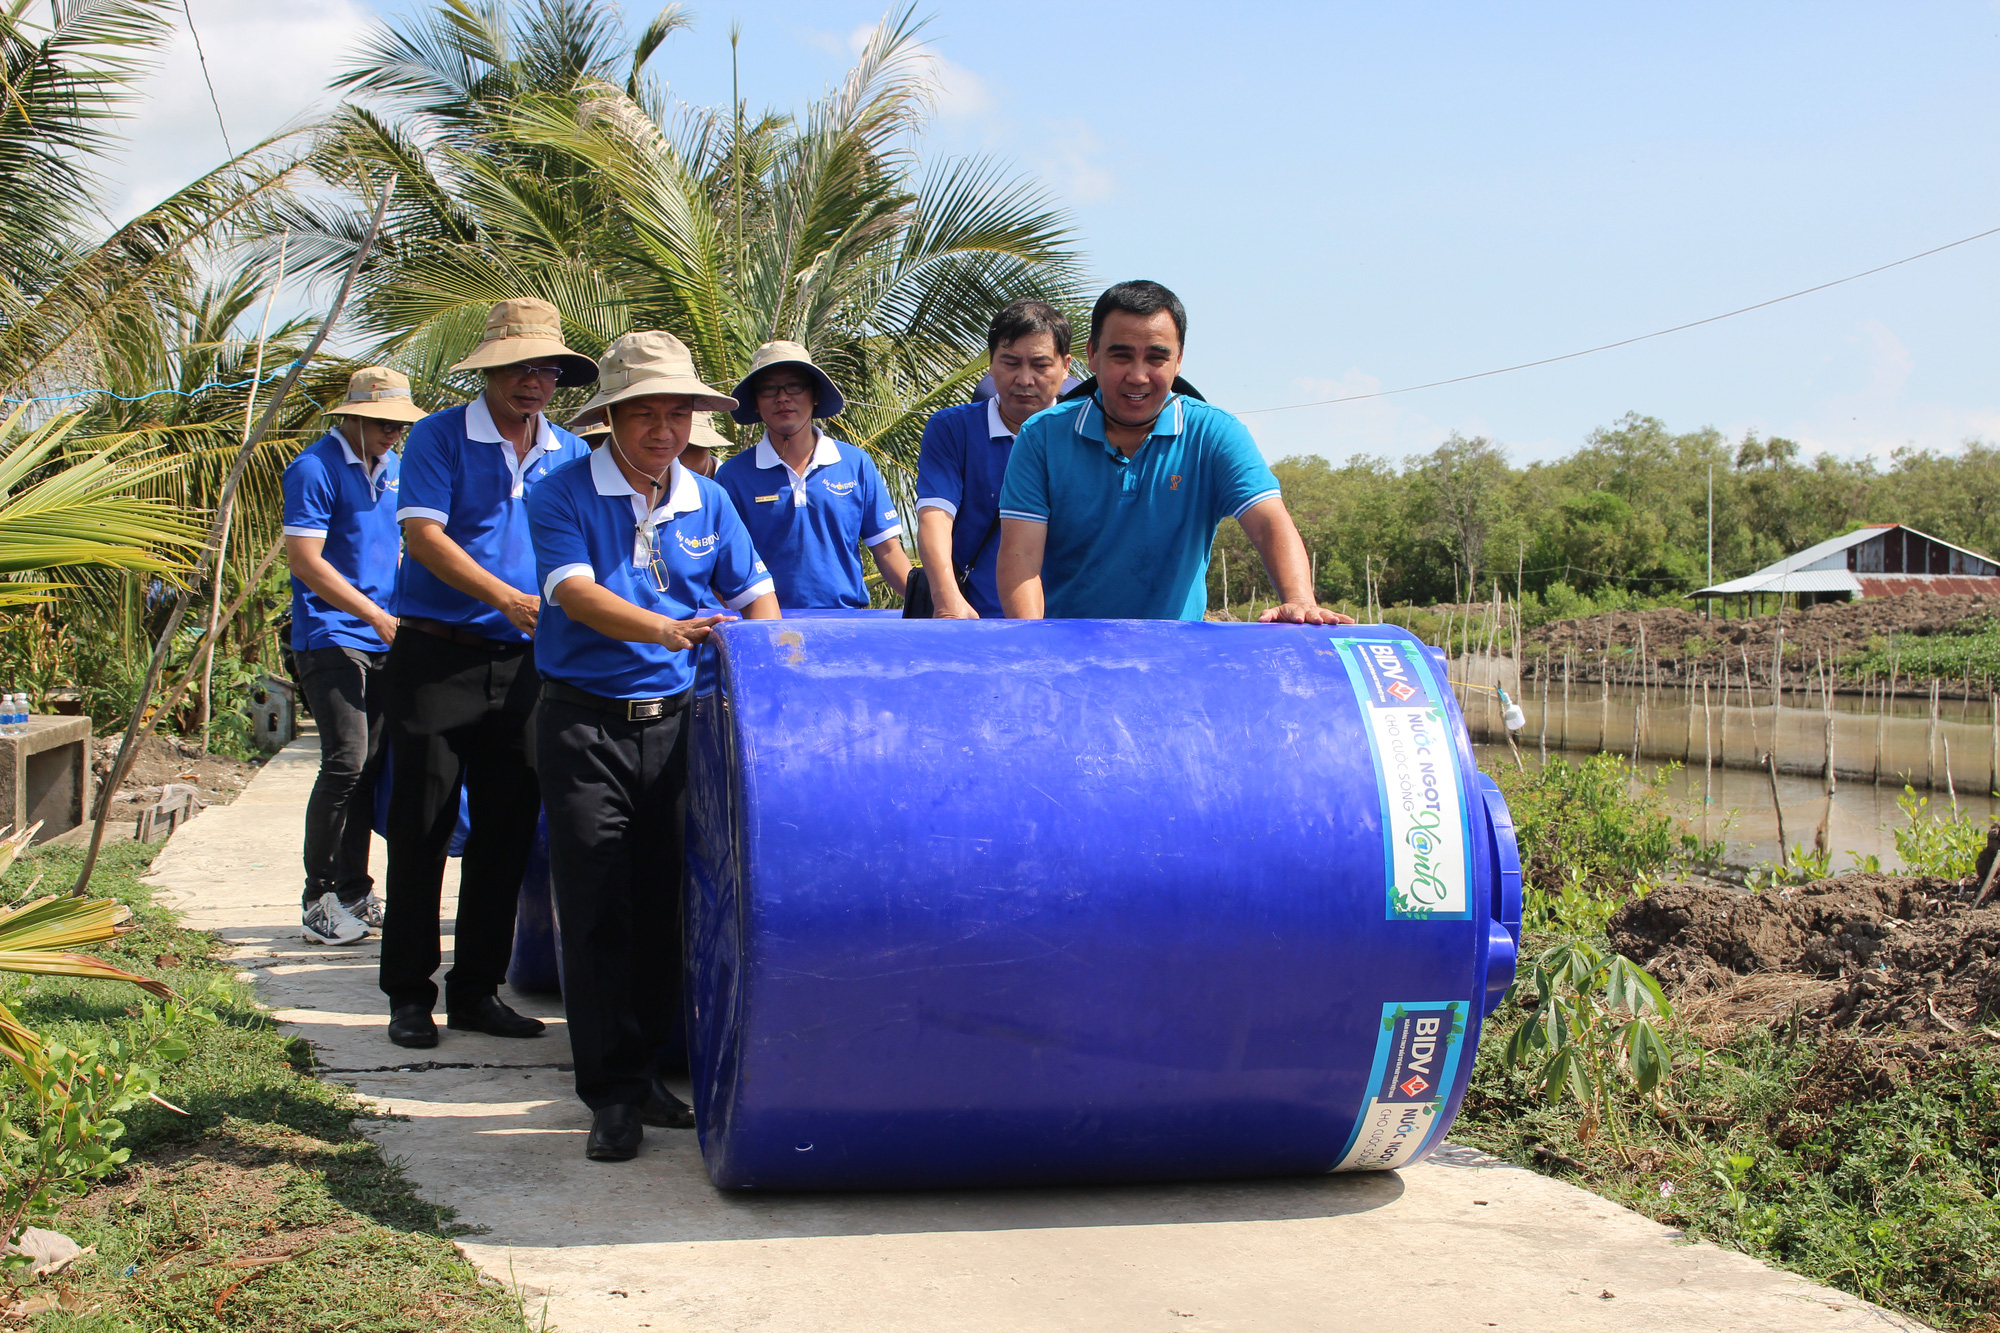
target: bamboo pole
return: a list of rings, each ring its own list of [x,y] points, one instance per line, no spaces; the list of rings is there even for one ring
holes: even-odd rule
[[[1945,784],[1955,818],[1957,814],[1957,802],[1951,767],[1949,740],[1948,734],[1942,734],[1942,738]]]
[[[1991,744],[1989,774],[1989,796],[2000,797],[2000,694],[1989,691],[1989,717],[1991,736]]]
[[[1604,646],[1602,659],[1600,705],[1599,732],[1597,749],[1600,753],[1605,750],[1608,739],[1608,715],[1610,678],[1611,672],[1610,653],[1611,641],[1608,620],[1604,627]]]
[[[1703,836],[1705,842],[1708,838],[1710,817],[1713,809],[1713,774],[1712,719],[1708,681],[1705,677],[1701,683],[1702,705],[1704,721],[1704,777]]]
[[[1722,658],[1723,681],[1719,744],[1721,762],[1726,768],[1729,761],[1729,700],[1730,688],[1729,665],[1725,653]]]
[[[1789,845],[1784,825],[1784,818],[1777,780],[1775,751],[1765,751],[1765,766],[1774,807],[1779,847],[1779,860],[1781,867],[1789,869]]]
[[[1926,777],[1926,788],[1934,791],[1936,787],[1936,754],[1938,746],[1940,717],[1939,682],[1934,676],[1931,681],[1930,696],[1929,724],[1927,738]]]
[[[257,446],[276,420],[288,396],[340,317],[353,283],[377,237],[397,178],[393,173],[386,180],[373,219],[347,271],[325,321],[292,366],[251,436],[243,442],[223,482],[217,516],[188,584],[180,592],[156,645],[112,768],[104,780],[90,842],[72,894],[81,897],[87,889],[101,848],[106,822],[116,794],[136,757],[138,745],[158,722],[161,712],[148,712],[169,651],[185,619],[193,587],[198,586],[212,556],[219,552],[228,507]]]
[[[1563,682],[1563,715],[1560,745],[1565,751],[1569,748],[1567,744],[1567,726],[1570,714],[1573,652],[1573,645],[1565,645],[1565,662]]]
[[[212,677],[214,644],[219,641],[218,626],[233,511],[233,493],[223,507],[219,522],[221,537],[213,573],[208,625],[208,645],[203,649],[199,717],[201,750],[207,753],[212,716]],[[247,442],[253,423],[254,409],[268,342],[268,328],[275,297],[285,278],[289,236],[288,226],[282,234],[276,277],[267,294],[246,402],[242,432],[243,441]]]
[[[1541,762],[1545,769],[1547,764],[1548,750],[1547,740],[1548,736],[1547,717],[1549,702],[1549,674],[1546,655],[1538,672],[1538,680],[1540,691],[1539,746]]]

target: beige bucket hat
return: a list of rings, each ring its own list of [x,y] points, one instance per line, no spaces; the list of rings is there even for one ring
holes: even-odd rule
[[[676,336],[662,331],[642,331],[624,334],[610,345],[597,365],[597,391],[572,420],[572,430],[606,420],[605,409],[619,401],[650,395],[674,395],[692,398],[696,410],[727,410],[736,406],[736,400],[701,381],[689,350]]]
[[[562,341],[560,314],[552,304],[532,297],[502,301],[494,305],[489,313],[480,344],[471,355],[453,366],[453,370],[487,370],[527,362],[555,363],[564,369],[557,382],[561,388],[592,384],[598,377],[597,362],[568,348]]]
[[[409,378],[394,370],[381,366],[367,366],[351,374],[345,400],[326,408],[326,415],[362,417],[410,423],[420,420],[427,414],[413,402]]]
[[[733,396],[741,403],[730,414],[737,423],[747,425],[761,421],[751,383],[760,373],[775,366],[796,365],[807,371],[817,384],[817,400],[813,414],[817,419],[837,416],[844,408],[844,395],[825,373],[813,363],[807,348],[795,342],[776,340],[764,344],[757,349],[749,369],[734,389]]]

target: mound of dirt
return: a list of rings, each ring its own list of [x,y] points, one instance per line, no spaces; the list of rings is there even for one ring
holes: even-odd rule
[[[1644,611],[1610,611],[1587,617],[1550,622],[1526,633],[1529,644],[1545,646],[1546,653],[1531,652],[1525,665],[1531,678],[1541,663],[1560,676],[1566,652],[1570,656],[1574,680],[1601,680],[1605,645],[1636,651],[1643,631],[1647,660],[1654,664],[1658,682],[1679,682],[1691,674],[1715,675],[1726,661],[1739,674],[1746,654],[1759,685],[1766,683],[1780,617],[1765,616],[1737,619],[1703,619],[1695,602],[1687,608],[1667,607]],[[1872,642],[1898,634],[1934,635],[1983,617],[2000,616],[2000,599],[1981,595],[1912,593],[1787,611],[1782,620],[1787,647],[1785,669],[1787,683],[1802,685],[1813,670],[1814,654],[1828,649],[1842,661],[1867,650]],[[1622,680],[1628,667],[1622,658],[1613,663],[1614,679]]]
[[[205,752],[198,744],[176,737],[155,735],[145,737],[116,796],[108,825],[129,831],[140,809],[157,803],[170,785],[178,784],[193,787],[200,806],[229,804],[258,772],[258,764]],[[108,777],[121,745],[121,736],[94,739],[93,768],[100,785]]]
[[[1668,885],[1619,909],[1607,929],[1614,948],[1648,967],[1662,981],[1691,994],[1730,992],[1760,998],[1782,989],[1797,1016],[1820,1027],[1962,1033],[2000,1007],[2000,900],[1972,907],[1973,885],[1937,878],[1853,873],[1774,893],[1752,895],[1721,884]],[[1789,988],[1767,984],[1786,976],[1808,983]],[[1766,981],[1762,986],[1744,984],[1749,977]]]

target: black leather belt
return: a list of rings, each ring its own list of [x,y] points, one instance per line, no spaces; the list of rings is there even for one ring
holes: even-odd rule
[[[643,699],[620,699],[603,696],[576,688],[560,681],[545,678],[542,683],[543,697],[632,721],[655,721],[676,714],[685,708],[692,693],[691,689],[672,696]]]
[[[400,617],[399,628],[414,629],[430,636],[446,640],[460,645],[481,648],[491,651],[517,650],[527,647],[527,641],[508,641],[481,636],[427,617]]]

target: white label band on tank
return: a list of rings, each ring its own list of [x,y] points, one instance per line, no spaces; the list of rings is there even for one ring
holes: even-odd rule
[[[1409,641],[1336,638],[1334,642],[1355,690],[1374,767],[1381,806],[1387,876],[1385,917],[1392,920],[1470,919],[1472,875],[1467,813],[1454,726],[1422,646]]]

